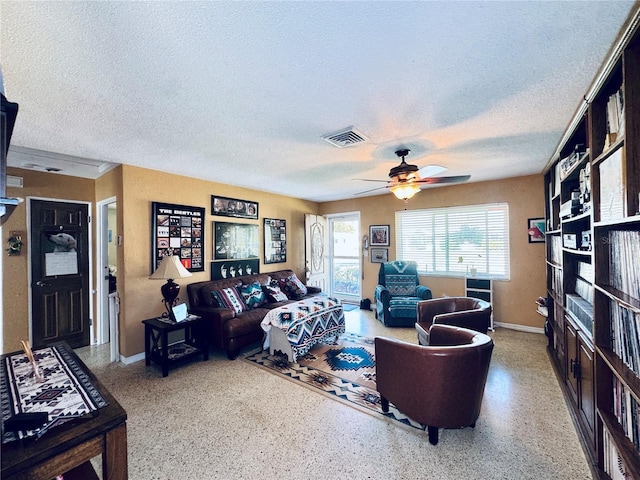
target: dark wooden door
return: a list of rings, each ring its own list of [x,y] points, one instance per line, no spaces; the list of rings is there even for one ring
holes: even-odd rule
[[[89,345],[90,339],[89,294],[88,205],[82,204],[36,200],[31,200],[31,238],[32,340],[35,348],[58,341],[65,341],[73,348]]]

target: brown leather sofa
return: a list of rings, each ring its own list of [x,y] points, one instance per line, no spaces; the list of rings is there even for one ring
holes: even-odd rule
[[[418,302],[417,309],[417,320],[415,327],[417,331],[419,344],[424,345],[429,345],[429,330],[432,324],[444,324],[467,328],[486,334],[490,326],[492,309],[491,304],[483,300],[469,297],[442,297]]]
[[[293,270],[281,270],[278,271],[219,280],[198,282],[187,285],[187,289],[190,313],[204,317],[208,321],[209,337],[209,345],[225,350],[229,359],[235,359],[243,347],[263,340],[264,333],[260,324],[269,310],[296,300],[268,303],[258,308],[245,311],[239,314],[230,309],[218,307],[213,299],[212,291],[235,286],[241,283],[248,284],[258,281],[263,286],[271,280],[283,279],[293,274]],[[307,286],[308,293],[305,298],[321,293],[321,289],[317,287]]]
[[[435,324],[430,328],[430,346],[423,346],[383,337],[375,337],[376,375],[377,389],[381,396],[382,411],[389,412],[389,401],[410,418],[427,426],[429,441],[435,446],[438,442],[439,428],[460,428],[468,426],[474,427],[479,416],[494,343],[488,335],[467,329],[446,325]]]

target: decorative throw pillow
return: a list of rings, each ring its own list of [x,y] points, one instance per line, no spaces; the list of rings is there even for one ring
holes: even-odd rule
[[[294,274],[280,280],[280,287],[290,299],[299,299],[305,296],[308,292],[306,287],[298,278],[295,274]]]
[[[276,286],[270,285],[265,285],[261,287],[263,291],[266,295],[269,300],[273,302],[277,302],[289,300],[286,294],[282,292],[278,285],[274,285]]]
[[[242,296],[234,286],[229,288],[225,288],[218,290],[212,291],[212,296],[220,307],[234,310],[236,314],[242,313],[243,311],[247,310],[247,307],[242,299]]]
[[[414,296],[416,285],[416,280],[414,276],[410,275],[395,275],[385,274],[385,284],[392,297],[395,296]]]
[[[249,309],[257,308],[264,304],[267,300],[259,282],[255,282],[248,285],[242,285],[240,288],[240,292],[242,295],[245,303]]]

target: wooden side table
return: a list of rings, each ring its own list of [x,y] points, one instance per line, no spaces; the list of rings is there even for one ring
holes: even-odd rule
[[[206,330],[206,323],[202,317],[190,316],[189,319],[179,322],[173,322],[166,318],[152,318],[141,321],[145,326],[145,362],[148,367],[153,361],[162,367],[163,378],[167,376],[170,365],[202,354],[204,362],[209,359],[209,353],[208,336]],[[184,330],[184,340],[170,345],[168,341],[168,333]]]

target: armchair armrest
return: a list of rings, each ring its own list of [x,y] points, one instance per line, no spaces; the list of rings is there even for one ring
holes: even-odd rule
[[[322,292],[322,290],[320,287],[314,286],[310,286],[306,285],[307,290],[308,294],[318,294]]]
[[[440,314],[433,317],[433,324],[445,324],[469,329],[481,332],[486,334],[489,328],[490,323],[491,307],[484,310],[467,310]]]
[[[374,292],[374,295],[376,302],[379,300],[384,304],[388,305],[389,302],[391,298],[391,295],[388,289],[383,285],[377,285]]]
[[[422,285],[417,285],[415,291],[415,296],[422,299],[423,300],[427,300],[432,299],[432,294],[431,290],[427,287]]]

